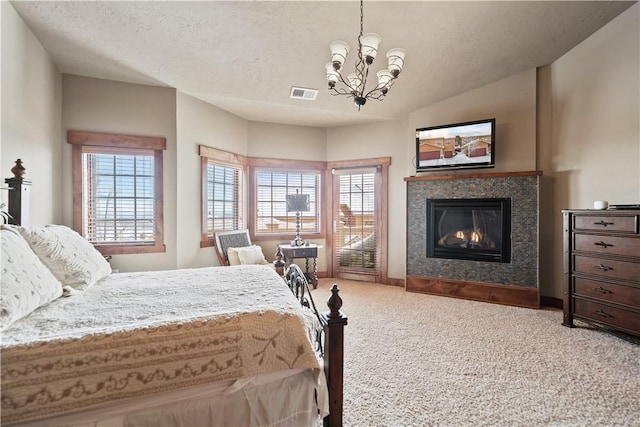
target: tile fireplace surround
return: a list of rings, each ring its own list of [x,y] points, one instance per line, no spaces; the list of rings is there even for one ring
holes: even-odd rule
[[[429,175],[404,178],[407,183],[407,245],[406,290],[511,305],[539,308],[539,247],[539,192],[541,171],[518,172],[454,175]],[[427,235],[426,199],[453,199],[457,198],[511,198],[511,263],[504,263],[434,258],[426,258]]]

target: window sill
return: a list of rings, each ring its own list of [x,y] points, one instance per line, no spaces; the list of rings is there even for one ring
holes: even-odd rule
[[[166,252],[166,246],[163,244],[158,244],[154,245],[93,245],[103,256],[113,255],[130,254],[155,253],[162,253]]]
[[[201,240],[200,243],[200,248],[213,247],[215,247],[215,240],[213,239],[209,239],[205,240]]]

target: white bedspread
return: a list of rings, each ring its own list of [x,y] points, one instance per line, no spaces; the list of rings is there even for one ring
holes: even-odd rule
[[[313,368],[319,375],[320,367],[309,338],[315,318],[306,315],[281,278],[268,266],[244,266],[113,274],[82,293],[59,299],[18,321],[2,333],[2,423],[52,416],[122,399],[223,380],[233,379],[293,368]]]

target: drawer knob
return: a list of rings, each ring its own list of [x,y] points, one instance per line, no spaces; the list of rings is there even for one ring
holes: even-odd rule
[[[599,309],[595,313],[602,317],[609,318],[613,317],[613,316]]]
[[[600,286],[601,287],[594,288],[594,291],[604,294],[607,294],[612,293],[612,292]]]
[[[611,247],[615,246],[613,244],[609,244],[602,241],[598,242],[595,242],[594,245],[600,246],[606,249],[607,247]]]
[[[606,266],[602,264],[599,264],[599,265],[595,267],[596,269],[607,272],[605,271],[613,270],[613,267]]]
[[[610,222],[606,222],[603,220],[601,220],[597,222],[594,222],[594,225],[601,225],[605,227],[607,227],[609,225],[613,225],[616,223]]]

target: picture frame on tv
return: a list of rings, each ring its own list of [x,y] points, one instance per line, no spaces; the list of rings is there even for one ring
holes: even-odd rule
[[[486,168],[495,168],[495,118],[427,127],[416,129],[416,172],[459,169]]]

